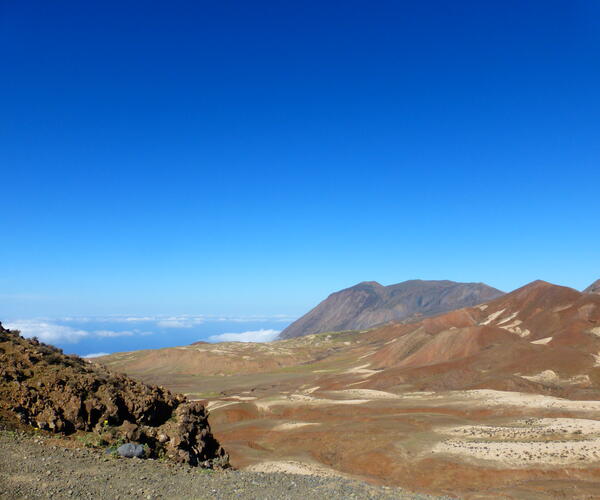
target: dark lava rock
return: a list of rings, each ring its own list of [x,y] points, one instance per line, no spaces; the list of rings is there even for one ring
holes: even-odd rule
[[[212,434],[208,421],[208,412],[201,403],[189,401],[182,395],[175,395],[163,387],[151,386],[122,375],[112,373],[100,365],[88,362],[76,356],[65,356],[61,350],[33,339],[22,338],[18,332],[4,329],[0,322],[0,410],[7,411],[24,424],[55,433],[70,434],[80,431],[96,433],[97,441],[111,445],[125,441],[134,441],[147,446],[150,457],[165,457],[177,462],[212,468],[228,468],[228,456]]]

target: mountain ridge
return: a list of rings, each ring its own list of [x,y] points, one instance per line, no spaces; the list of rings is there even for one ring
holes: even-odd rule
[[[331,331],[356,330],[374,327],[392,321],[403,321],[436,315],[456,309],[475,305],[501,296],[505,293],[483,283],[463,283],[446,280],[415,280],[385,286],[375,281],[363,281],[353,286],[333,293],[303,316],[291,324],[280,333],[278,339],[286,339]]]

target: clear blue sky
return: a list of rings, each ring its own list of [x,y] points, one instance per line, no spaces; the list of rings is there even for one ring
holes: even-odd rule
[[[0,3],[0,196],[0,318],[74,314],[301,314],[330,292],[366,279],[388,284],[412,278],[483,281],[507,291],[537,278],[582,289],[600,276],[600,5],[596,0],[542,1],[321,1],[284,2],[238,1],[100,2],[24,0]]]

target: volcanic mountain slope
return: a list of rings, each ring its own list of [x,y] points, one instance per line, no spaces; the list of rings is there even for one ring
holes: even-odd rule
[[[383,286],[376,282],[363,282],[351,287],[334,293],[310,311],[283,330],[278,338],[286,339],[323,332],[349,330],[360,330],[393,321],[412,320],[482,303],[502,295],[503,292],[481,283],[460,283],[449,281],[433,281],[411,280],[394,285]]]
[[[593,293],[600,294],[600,279],[598,280],[597,280],[584,290],[585,293]]]
[[[42,430],[66,434],[78,432],[94,432],[98,441],[108,445],[122,440],[144,444],[151,456],[164,456],[175,461],[208,467],[227,466],[229,458],[211,433],[207,412],[201,403],[187,401],[184,396],[172,394],[162,387],[152,387],[122,375],[115,375],[100,366],[91,364],[76,356],[67,356],[54,347],[20,337],[18,332],[7,330],[0,325],[0,412],[2,416]]]
[[[383,371],[370,379],[364,386],[389,388],[391,384],[408,384],[417,389],[462,389],[487,388],[549,393],[569,397],[584,397],[595,398],[600,380],[600,296],[580,293],[572,289],[538,281],[485,304],[453,312],[410,325],[392,325],[372,331],[364,336],[383,345],[366,358],[371,362],[371,367]]]
[[[371,330],[324,333],[263,344],[245,343],[195,344],[181,347],[121,353],[99,358],[100,362],[115,370],[124,371],[154,383],[165,384],[190,393],[189,381],[200,375],[208,377],[193,385],[198,388],[215,379],[218,387],[228,384],[224,381],[252,373],[259,380],[263,374],[280,373],[283,380],[298,367],[308,367],[318,364],[333,364],[340,367],[340,373],[334,372],[321,378],[335,380],[334,385],[346,382],[356,382],[354,373],[342,374],[344,366],[360,361],[370,373],[358,385],[375,389],[411,390],[488,388],[550,393],[564,395],[595,387],[596,381],[600,382],[600,295],[585,293],[541,281],[537,281],[487,303],[454,311],[412,323],[391,323]]]
[[[269,381],[274,373],[280,381],[297,378],[297,369],[303,374],[303,368],[341,356],[348,356],[347,351],[360,345],[360,336],[358,332],[351,331],[332,334],[327,333],[268,343],[228,342],[211,344],[200,342],[185,346],[118,353],[97,358],[92,361],[102,364],[115,371],[124,372],[148,382],[161,385],[166,383],[171,389],[187,393],[190,397],[203,399],[215,395],[231,386],[253,382]]]
[[[202,344],[173,349],[118,354],[97,360],[147,380],[157,381],[207,401],[214,432],[231,454],[234,466],[256,471],[279,470],[292,467],[347,475],[417,490],[476,498],[600,498],[600,296],[538,281],[489,302],[408,324],[394,323],[362,332],[325,333],[264,344]],[[178,373],[171,377],[167,366],[175,361]]]

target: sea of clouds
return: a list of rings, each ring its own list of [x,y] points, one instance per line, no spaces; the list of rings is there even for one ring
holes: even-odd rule
[[[57,346],[68,352],[78,354],[85,357],[95,357],[115,352],[186,345],[199,340],[211,342],[268,342],[274,340],[282,329],[294,319],[284,315],[266,316],[234,317],[195,315],[130,316],[105,316],[17,319],[3,324],[7,328],[20,331],[23,336],[29,338],[35,337],[43,342]]]

